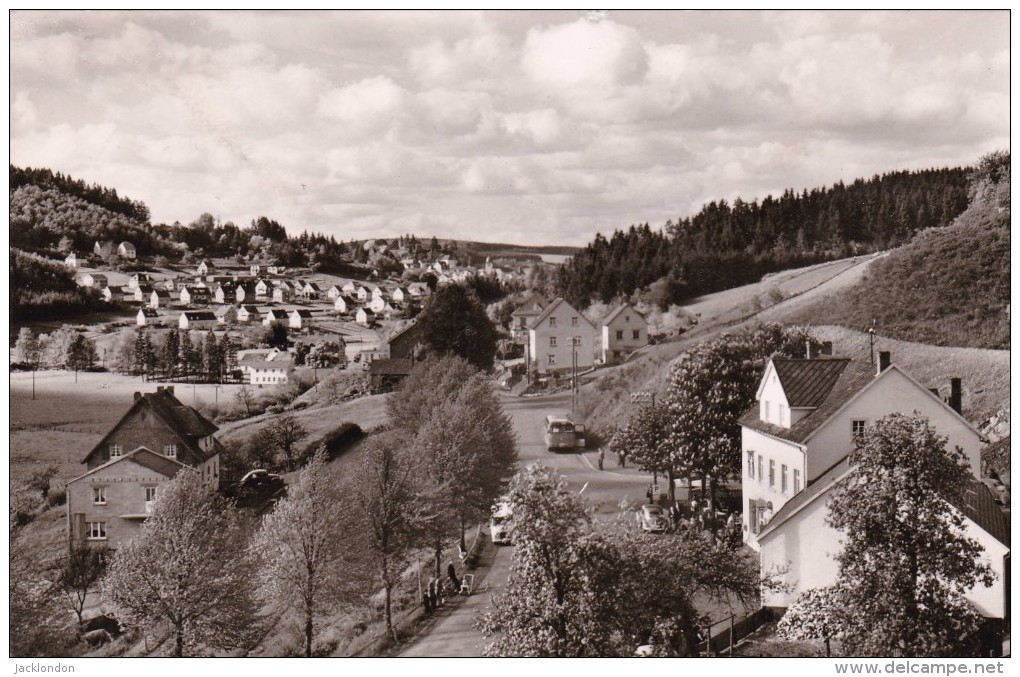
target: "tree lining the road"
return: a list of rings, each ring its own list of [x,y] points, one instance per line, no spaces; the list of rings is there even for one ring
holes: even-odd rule
[[[514,552],[508,581],[502,593],[493,597],[493,610],[482,617],[478,625],[487,636],[497,636],[484,650],[487,656],[586,657],[631,657],[638,646],[651,643],[656,656],[696,656],[699,630],[709,619],[698,610],[695,600],[702,596],[717,600],[733,598],[746,605],[753,605],[761,588],[775,589],[778,584],[774,576],[759,577],[757,563],[737,550],[712,542],[694,530],[657,538],[631,531],[598,528],[580,496],[567,489],[565,478],[537,463],[520,471],[511,483],[510,500],[513,507]]]

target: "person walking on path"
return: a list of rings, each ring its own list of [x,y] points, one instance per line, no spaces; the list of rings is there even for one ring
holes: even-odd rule
[[[447,572],[448,576],[452,584],[455,595],[458,590],[460,590],[461,586],[461,582],[458,578],[456,573],[456,569],[452,561],[448,562]]]
[[[618,452],[618,466],[625,469],[626,463],[626,452],[622,450]]]
[[[600,447],[598,455],[598,468],[601,472],[604,468],[604,450]]]

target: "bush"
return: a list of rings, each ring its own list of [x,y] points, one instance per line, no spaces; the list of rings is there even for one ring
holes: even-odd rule
[[[49,491],[46,500],[47,507],[60,506],[66,504],[66,487],[60,486]]]
[[[365,435],[364,431],[357,424],[350,422],[345,422],[323,437],[322,444],[325,446],[327,458],[332,461],[337,458],[350,448],[353,444],[362,439]]]

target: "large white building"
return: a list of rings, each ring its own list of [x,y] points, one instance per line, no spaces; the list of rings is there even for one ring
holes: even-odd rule
[[[986,618],[1003,619],[1008,616],[1009,574],[1009,533],[1006,521],[986,486],[976,479],[980,474],[981,434],[961,416],[962,385],[959,379],[952,379],[948,404],[889,360],[889,354],[882,352],[876,365],[829,357],[811,359],[773,358],[768,364],[756,394],[757,405],[741,417],[743,466],[742,476],[744,541],[759,553],[762,571],[782,571],[786,590],[763,591],[762,606],[786,609],[804,590],[835,584],[838,572],[836,557],[842,550],[840,533],[826,523],[828,497],[853,472],[846,459],[854,446],[853,436],[892,413],[925,416],[950,448],[960,447],[974,477],[965,492],[966,501],[953,507],[963,515],[966,534],[984,546],[984,557],[998,577],[992,588],[972,588],[967,598]]]
[[[543,312],[529,324],[528,360],[535,373],[559,372],[572,369],[575,365],[578,370],[589,369],[594,365],[597,331],[594,325],[577,310],[562,298],[557,298],[545,308]]]

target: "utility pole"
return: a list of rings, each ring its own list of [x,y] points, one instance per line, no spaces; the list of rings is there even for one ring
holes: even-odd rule
[[[575,336],[571,338],[572,352],[572,409],[571,411],[572,415],[576,415],[577,393],[578,395],[577,382],[577,347],[580,341],[579,337]]]
[[[874,350],[875,328],[875,320],[873,320],[872,326],[868,330],[870,342],[870,358],[871,364],[874,364]]]

